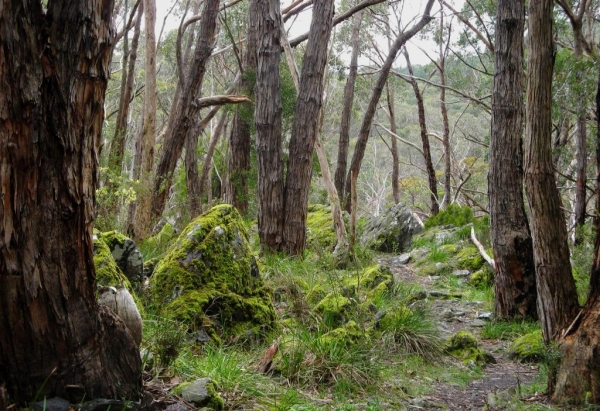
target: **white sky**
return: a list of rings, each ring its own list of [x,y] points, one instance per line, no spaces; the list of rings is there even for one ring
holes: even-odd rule
[[[407,46],[413,64],[425,64],[429,63],[429,59],[419,48],[427,50],[429,55],[434,58],[437,56],[437,46],[431,41],[427,41],[417,38],[418,34]],[[402,24],[407,25],[417,20],[422,15],[426,0],[403,0],[399,4],[402,9]],[[308,31],[310,26],[310,20],[312,9],[307,9],[297,19],[288,21],[287,27],[290,31],[290,37],[293,38]],[[172,7],[176,0],[157,0],[157,36],[160,31],[165,16]],[[167,18],[165,31],[175,29],[180,24],[180,18],[172,15]],[[450,0],[456,10],[460,10],[465,0]],[[437,1],[433,7],[432,14],[439,17],[439,4]],[[400,55],[396,62],[395,66],[405,66],[404,58]],[[282,9],[291,4],[293,0],[283,0],[281,4]],[[381,49],[387,51],[387,41],[382,40],[381,45]]]

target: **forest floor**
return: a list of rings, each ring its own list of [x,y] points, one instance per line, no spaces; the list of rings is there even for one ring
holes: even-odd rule
[[[453,410],[494,410],[525,409],[535,406],[542,408],[549,407],[547,396],[540,392],[532,392],[526,395],[520,389],[524,386],[529,386],[541,377],[539,366],[535,364],[522,364],[508,358],[508,348],[511,342],[501,338],[481,338],[481,331],[489,320],[488,303],[481,301],[469,301],[459,297],[459,291],[440,288],[435,277],[417,275],[411,265],[399,265],[394,263],[392,255],[380,255],[377,262],[388,267],[393,273],[395,282],[418,284],[420,289],[432,296],[438,295],[431,304],[430,309],[445,338],[459,331],[468,331],[477,337],[480,347],[493,356],[497,363],[487,365],[481,369],[481,375],[463,385],[436,380],[433,390],[426,395],[411,400],[408,409]],[[514,401],[521,402],[518,406]],[[543,384],[537,386],[543,389]]]

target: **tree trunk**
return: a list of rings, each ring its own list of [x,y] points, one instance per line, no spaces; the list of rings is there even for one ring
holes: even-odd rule
[[[442,141],[444,156],[444,195],[442,201],[442,208],[446,207],[452,202],[451,183],[451,157],[450,134],[448,117],[446,103],[446,86],[445,65],[446,55],[448,47],[444,48],[444,40],[443,35],[444,29],[444,19],[443,2],[440,0],[441,11],[440,16],[439,45],[440,60],[438,65],[438,69],[440,78],[440,110],[442,118]]]
[[[301,255],[304,250],[306,238],[306,222],[308,198],[312,174],[314,147],[318,131],[319,119],[323,96],[323,82],[328,53],[328,44],[330,36],[334,11],[333,0],[316,0],[314,4],[313,17],[306,51],[304,55],[300,79],[300,88],[295,107],[295,112],[289,149],[289,158],[285,185],[283,239],[283,248],[289,253],[295,255]]]
[[[121,173],[127,133],[128,129],[128,120],[130,104],[135,80],[135,70],[139,40],[141,29],[141,23],[143,15],[143,3],[141,0],[138,9],[133,36],[129,52],[124,51],[123,73],[122,75],[124,80],[121,84],[121,93],[118,112],[115,127],[115,133],[111,143],[108,162],[109,172],[119,176]],[[124,36],[124,43],[127,44],[127,31]],[[128,48],[124,45],[124,50]]]
[[[356,79],[358,71],[358,58],[360,51],[360,29],[363,11],[360,11],[353,16],[352,37],[351,36],[352,51],[349,69],[349,73],[345,84],[341,119],[340,126],[340,133],[338,147],[337,164],[334,177],[335,186],[339,196],[340,204],[343,204],[345,195],[344,186],[347,169],[350,124],[354,98],[354,91]]]
[[[256,130],[256,143],[258,167],[258,228],[260,241],[263,251],[273,252],[279,250],[282,240],[283,214],[283,164],[282,141],[282,109],[280,91],[280,79],[279,68],[281,53],[281,45],[280,36],[281,29],[280,6],[278,0],[258,0],[257,7],[258,18],[257,33],[257,62],[256,81],[254,90],[255,100],[255,108],[254,119]]]
[[[429,136],[427,128],[424,102],[422,94],[416,81],[414,78],[414,73],[408,52],[405,47],[404,54],[407,64],[407,68],[411,77],[409,82],[411,85],[417,101],[418,114],[423,153],[428,179],[428,183],[430,192],[431,204],[431,214],[435,215],[439,213],[439,204],[437,188],[437,178],[432,160],[429,140]]]
[[[152,217],[157,219],[161,216],[165,206],[168,193],[171,186],[177,162],[180,157],[186,139],[189,133],[197,132],[196,124],[198,124],[200,107],[193,102],[201,96],[202,86],[208,60],[211,55],[217,30],[217,18],[219,10],[219,0],[207,0],[204,4],[200,25],[200,31],[198,35],[193,60],[189,65],[185,79],[185,84],[177,115],[173,122],[172,131],[165,138],[156,169],[153,186]]]
[[[391,141],[392,165],[392,173],[391,180],[394,203],[397,204],[400,202],[399,178],[399,160],[397,140],[393,135]],[[390,85],[388,81],[387,86],[387,100],[390,116],[390,129],[394,135],[397,135],[396,119],[395,115],[394,98],[393,90],[390,90]]]
[[[596,199],[596,216],[594,222],[596,229],[595,247],[591,271],[589,295],[583,316],[571,326],[568,333],[561,342],[562,358],[560,366],[557,372],[556,384],[552,399],[559,403],[584,404],[600,404],[600,357],[600,330],[597,326],[600,322],[600,198]],[[596,156],[596,191],[600,190],[600,116],[597,115]],[[596,99],[596,113],[600,113],[600,70],[599,72]]]
[[[491,231],[495,263],[494,288],[495,292],[494,309],[496,318],[503,319],[527,318],[537,319],[535,270],[532,241],[524,205],[523,190],[523,158],[522,145],[523,123],[523,100],[522,79],[524,75],[523,46],[525,23],[525,0],[498,0],[495,34],[495,72],[492,99],[492,109],[488,187],[491,222]]]
[[[216,126],[211,131],[211,135],[208,147],[206,151],[205,157],[199,180],[199,185],[200,189],[199,196],[201,196],[205,185],[208,179],[209,173],[211,167],[213,155],[220,137],[223,134],[228,113],[225,110],[221,115],[218,121]]]
[[[141,389],[141,361],[138,348],[123,322],[106,309],[98,306],[95,296],[92,227],[104,101],[114,34],[111,27],[113,1],[76,0],[49,3],[49,10],[45,13],[41,2],[29,2],[26,8],[21,2],[3,2],[0,9],[0,105],[0,188],[2,205],[0,211],[0,378],[12,399],[25,406],[34,398],[60,396],[73,402],[101,397],[137,399]]]
[[[188,197],[188,207],[191,219],[201,214],[202,210],[201,201],[201,189],[198,168],[198,145],[199,135],[195,133],[188,133],[185,143],[185,151],[184,164],[186,175],[186,185]]]
[[[156,83],[156,38],[155,34],[156,14],[156,0],[143,0],[145,20],[145,68],[144,112],[143,127],[140,141],[141,145],[140,183],[142,187],[150,187],[152,180],[156,131],[156,116],[157,106]],[[137,201],[132,234],[133,238],[139,240],[148,236],[151,231],[151,194],[144,190],[137,193]]]
[[[229,175],[226,180],[224,200],[230,203],[243,214],[247,212],[249,195],[248,190],[248,175],[250,171],[251,131],[252,125],[253,107],[252,103],[245,103],[236,107],[229,144],[229,161],[228,165]],[[251,98],[254,86],[254,77],[256,73],[257,65],[256,51],[258,18],[257,11],[257,0],[250,0],[248,12],[248,22],[246,46],[243,62],[243,70],[240,88],[241,92]]]
[[[528,63],[525,169],[525,186],[530,212],[538,297],[538,310],[545,342],[556,340],[562,330],[573,320],[578,309],[577,295],[570,265],[566,226],[558,190],[555,181],[551,149],[551,112],[553,60],[552,15],[553,0],[531,0],[530,4],[529,17],[529,49]]]
[[[350,193],[351,185],[351,177],[353,171],[358,175],[369,137],[374,116],[389,73],[399,51],[403,47],[405,43],[415,35],[431,21],[433,17],[430,14],[433,4],[436,0],[428,0],[423,14],[420,20],[409,29],[400,33],[392,46],[380,71],[376,84],[373,88],[368,106],[364,116],[359,135],[346,181],[345,191]],[[346,200],[345,207],[346,211],[351,212],[351,197]]]

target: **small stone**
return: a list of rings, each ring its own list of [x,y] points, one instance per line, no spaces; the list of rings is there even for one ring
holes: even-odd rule
[[[494,315],[490,312],[481,312],[477,317],[478,319],[487,320],[491,320],[493,316]]]
[[[455,277],[468,277],[470,274],[469,270],[457,270],[452,273],[452,275]]]
[[[470,325],[473,327],[484,327],[486,325],[486,321],[481,320],[479,319],[475,319]]]
[[[186,385],[181,388],[181,395],[184,401],[192,403],[197,406],[200,407],[208,406],[218,410],[223,409],[224,403],[222,398],[218,394],[214,383],[211,378],[202,378],[196,380],[190,384]]]
[[[405,253],[395,257],[391,260],[392,264],[397,265],[405,265],[409,263],[411,259],[411,254],[409,253]]]
[[[33,404],[33,411],[66,411],[69,409],[70,405],[69,401],[59,397],[53,397],[55,398],[46,399],[42,401],[39,401]]]

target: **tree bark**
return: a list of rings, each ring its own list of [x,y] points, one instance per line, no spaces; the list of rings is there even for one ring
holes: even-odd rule
[[[145,20],[145,64],[144,115],[142,132],[140,140],[141,159],[140,168],[140,183],[142,187],[150,187],[152,180],[156,131],[156,116],[157,106],[156,83],[156,38],[155,34],[156,14],[156,0],[143,0]],[[137,201],[132,233],[133,238],[139,240],[148,236],[151,231],[151,194],[146,191],[139,191],[137,195]]]
[[[140,2],[138,9],[130,51],[124,51],[128,48],[124,45],[123,80],[121,86],[121,93],[118,112],[115,127],[115,133],[111,143],[108,162],[109,172],[119,176],[121,173],[127,133],[128,129],[128,120],[130,104],[135,80],[135,70],[139,40],[141,29],[141,23],[143,15],[143,2]],[[127,31],[123,40],[127,45]]]
[[[392,166],[392,173],[391,180],[394,203],[397,204],[400,202],[399,178],[399,158],[397,140],[393,135],[397,135],[396,120],[394,102],[394,95],[393,90],[390,90],[390,85],[388,81],[387,86],[387,99],[390,121],[390,128],[393,134],[391,140]]]
[[[437,178],[433,164],[426,121],[425,108],[423,97],[418,85],[414,77],[414,73],[408,52],[405,47],[404,54],[411,79],[408,80],[411,85],[417,101],[418,114],[424,161],[428,178],[428,183],[430,192],[431,206],[431,214],[435,215],[439,213],[439,204],[437,188]]]
[[[491,232],[495,263],[494,287],[495,293],[494,306],[495,316],[500,319],[537,318],[535,270],[533,255],[533,245],[525,210],[523,194],[523,158],[522,145],[523,123],[523,100],[522,79],[524,75],[523,44],[525,25],[525,0],[498,0],[495,34],[495,72],[492,99],[492,108],[488,188],[491,222]]]
[[[229,174],[225,184],[225,201],[230,203],[243,214],[247,212],[249,195],[248,190],[248,175],[250,170],[251,133],[252,127],[253,107],[252,103],[246,103],[236,107],[229,144]],[[257,66],[256,46],[258,41],[257,35],[258,17],[256,0],[250,0],[248,14],[246,49],[243,58],[243,70],[240,88],[241,92],[252,98]]]
[[[294,119],[289,149],[289,157],[285,188],[284,204],[283,247],[291,255],[302,255],[305,246],[306,236],[306,221],[309,192],[312,174],[314,147],[319,127],[319,114],[321,109],[323,96],[323,82],[328,54],[328,44],[332,27],[332,20],[334,13],[334,0],[315,0],[310,32],[306,51],[304,55],[300,79],[300,88],[296,102]]]
[[[334,177],[335,186],[338,193],[340,204],[343,204],[346,193],[344,192],[345,186],[344,187],[347,169],[350,123],[351,125],[351,117],[354,99],[354,92],[358,69],[358,57],[360,53],[360,29],[363,11],[360,11],[353,16],[352,37],[351,36],[352,51],[349,69],[349,73],[345,84],[342,110],[340,126],[340,132],[338,146],[337,164]]]
[[[598,327],[600,320],[600,197],[596,198],[596,216],[594,220],[596,231],[594,254],[591,271],[589,293],[586,305],[581,317],[573,323],[564,337],[560,342],[562,354],[561,364],[557,372],[556,385],[552,398],[556,403],[587,404],[600,404],[600,370],[598,366],[600,362],[600,333]],[[600,116],[596,115],[596,191],[600,190]],[[600,113],[600,70],[598,74],[596,100],[596,113]]]
[[[258,0],[257,5],[258,20],[257,25],[257,62],[256,81],[254,90],[255,100],[255,108],[254,119],[256,130],[256,143],[258,167],[258,228],[260,241],[263,251],[272,252],[279,250],[282,240],[283,214],[283,164],[282,141],[282,109],[280,91],[280,79],[279,68],[281,53],[281,44],[280,37],[281,27],[280,8],[278,0]]]
[[[188,207],[191,220],[202,213],[201,200],[201,189],[198,168],[198,147],[199,135],[195,133],[188,133],[185,143],[185,149],[184,164],[186,176],[186,185],[188,197]]]
[[[530,212],[538,297],[538,310],[545,342],[556,340],[560,333],[574,318],[578,309],[577,295],[571,271],[565,219],[562,211],[560,198],[554,176],[551,148],[551,121],[552,79],[554,55],[552,32],[552,0],[531,0],[529,12],[529,47],[528,64],[525,169],[525,186]]]
[[[167,196],[171,186],[177,162],[180,157],[186,139],[189,133],[194,133],[197,129],[196,124],[198,124],[200,107],[193,102],[201,95],[203,81],[206,70],[206,65],[214,47],[217,28],[217,19],[219,8],[219,0],[207,0],[204,4],[204,8],[202,14],[200,31],[198,35],[193,60],[189,65],[185,79],[185,84],[177,115],[173,122],[172,132],[166,136],[157,165],[153,185],[152,218],[159,219],[165,207]]]
[[[211,132],[211,136],[209,142],[208,148],[207,148],[201,173],[199,180],[199,185],[200,189],[199,196],[201,196],[204,190],[204,186],[206,185],[211,167],[213,155],[220,137],[223,133],[225,128],[225,124],[227,119],[227,112],[223,112],[220,117],[216,125]]]
[[[106,309],[99,308],[95,297],[92,228],[104,101],[114,34],[111,24],[113,1],[74,0],[48,3],[49,11],[43,11],[42,2],[3,2],[0,9],[0,163],[0,378],[12,399],[25,406],[34,398],[60,396],[74,402],[101,397],[137,399],[141,389],[141,359],[133,338],[120,320]]]
[[[445,64],[448,47],[444,47],[444,20],[443,1],[440,0],[441,11],[440,16],[439,45],[440,60],[437,66],[440,78],[440,111],[442,118],[442,141],[444,156],[444,194],[441,205],[443,209],[448,206],[452,201],[451,172],[451,157],[450,134],[448,117],[446,103],[446,87]]]
[[[380,71],[376,84],[373,88],[368,106],[364,116],[359,135],[346,181],[345,191],[350,193],[351,185],[351,178],[353,170],[358,175],[364,155],[367,143],[370,135],[373,119],[389,73],[399,51],[409,39],[415,35],[433,19],[430,13],[435,0],[428,0],[423,15],[420,20],[409,29],[400,33],[393,44],[387,57]],[[351,197],[346,199],[345,206],[346,211],[350,212],[351,208]]]

